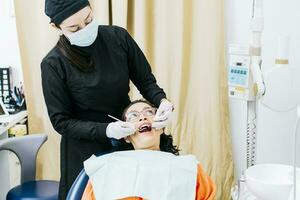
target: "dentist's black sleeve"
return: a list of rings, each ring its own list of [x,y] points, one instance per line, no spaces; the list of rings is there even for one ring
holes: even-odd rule
[[[60,63],[55,63],[55,60],[51,60],[46,60],[41,63],[42,73],[42,84],[43,92],[48,113],[51,122],[55,130],[59,133],[64,136],[69,137],[76,139],[101,140],[100,139],[106,138],[106,128],[109,123],[103,123],[85,120],[76,119],[72,110],[72,101],[70,97],[70,93],[66,84],[66,81],[61,68],[57,67]]]
[[[125,29],[120,28],[124,44],[124,48],[126,49],[127,53],[128,60],[129,76],[132,81],[145,99],[149,101],[157,107],[159,106],[161,100],[166,97],[166,95],[162,88],[158,86],[156,79],[153,74],[150,65],[145,56],[137,44],[134,40]]]

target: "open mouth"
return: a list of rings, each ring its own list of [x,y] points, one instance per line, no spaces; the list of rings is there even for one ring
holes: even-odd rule
[[[153,129],[152,128],[150,123],[144,123],[146,124],[142,124],[139,128],[138,130],[139,132],[140,133],[149,132]]]

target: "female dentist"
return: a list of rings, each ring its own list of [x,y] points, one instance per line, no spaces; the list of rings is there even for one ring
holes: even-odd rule
[[[132,80],[144,98],[159,107],[155,119],[154,128],[161,128],[166,126],[170,120],[173,109],[172,103],[167,100],[164,92],[157,84],[149,64],[139,47],[125,29],[115,26],[99,26],[95,20],[88,0],[45,0],[45,13],[50,18],[52,26],[60,30],[62,34],[54,48],[46,55],[41,64],[42,87],[49,117],[54,128],[62,136],[60,145],[61,153],[61,171],[59,199],[65,199],[69,189],[78,174],[83,167],[83,161],[87,159],[93,154],[113,150],[110,138],[121,139],[135,132],[134,125],[128,122],[119,121],[115,122],[107,116],[112,115],[120,119],[125,107],[130,103],[129,92],[129,81]]]

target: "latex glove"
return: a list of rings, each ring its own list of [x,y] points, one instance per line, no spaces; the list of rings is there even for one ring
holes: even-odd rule
[[[116,122],[109,123],[107,127],[106,132],[107,137],[111,138],[120,139],[132,134],[136,131],[135,127],[133,123],[120,121],[116,121]]]
[[[166,127],[169,123],[171,120],[172,114],[174,109],[173,104],[166,99],[163,99],[159,107],[153,120],[154,120],[152,127],[156,129],[160,129]]]

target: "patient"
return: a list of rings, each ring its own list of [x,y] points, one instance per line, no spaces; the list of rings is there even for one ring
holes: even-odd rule
[[[137,131],[132,135],[131,135],[126,138],[119,141],[118,149],[119,151],[128,150],[148,150],[157,151],[168,152],[175,155],[179,155],[179,151],[177,147],[173,145],[173,140],[171,135],[167,135],[164,133],[164,129],[160,129],[156,130],[151,127],[156,110],[150,103],[144,100],[138,100],[131,103],[124,111],[123,116],[123,120],[134,123],[136,127]],[[199,163],[196,167],[197,172],[194,180],[198,179],[195,184],[195,200],[210,200],[214,199],[216,188],[210,177],[209,177],[203,170]],[[81,200],[92,200],[96,199],[92,186],[91,182],[89,181],[86,187],[83,195]],[[122,200],[141,200],[144,198],[136,197],[127,197]]]

